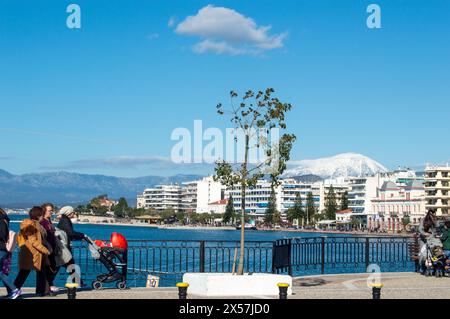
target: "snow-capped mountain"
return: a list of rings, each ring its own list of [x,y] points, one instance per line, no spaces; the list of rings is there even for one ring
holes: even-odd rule
[[[294,177],[308,175],[314,175],[319,176],[325,179],[343,177],[350,177],[369,176],[381,172],[388,172],[387,168],[374,160],[363,155],[354,153],[345,153],[330,157],[312,160],[304,160],[292,163],[291,164],[289,169],[285,172],[284,177]]]

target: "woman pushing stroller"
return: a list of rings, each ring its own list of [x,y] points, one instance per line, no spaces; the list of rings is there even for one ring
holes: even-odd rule
[[[57,216],[59,222],[57,228],[65,233],[67,242],[64,244],[72,255],[71,241],[80,241],[84,240],[88,237],[83,233],[75,231],[73,226],[72,219],[75,218],[76,214],[73,207],[69,206],[66,206],[61,208]],[[63,267],[70,271],[70,266],[75,265],[75,261],[72,257],[70,261],[63,265]],[[72,274],[74,273],[74,269],[71,273]],[[83,285],[82,281],[81,283],[82,287]]]

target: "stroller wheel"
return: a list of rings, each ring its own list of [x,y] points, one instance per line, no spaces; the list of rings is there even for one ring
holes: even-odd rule
[[[116,287],[121,290],[125,290],[127,288],[126,283],[127,282],[117,282]]]
[[[92,284],[92,288],[95,290],[101,290],[103,287],[102,283],[98,281],[94,281]]]

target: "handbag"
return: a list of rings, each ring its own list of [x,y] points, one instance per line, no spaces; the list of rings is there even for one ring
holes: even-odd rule
[[[72,260],[72,254],[68,248],[67,245],[67,235],[64,231],[57,229],[55,233],[56,240],[57,254],[55,254],[55,261],[57,266],[62,266],[68,263]]]
[[[11,268],[11,255],[10,253],[8,257],[3,259],[3,262],[1,266],[1,271],[4,275],[8,276],[10,274]]]

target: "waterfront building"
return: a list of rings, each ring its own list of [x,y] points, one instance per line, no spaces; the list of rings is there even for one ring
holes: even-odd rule
[[[450,211],[450,168],[448,165],[439,167],[428,166],[425,171],[425,190],[426,210],[432,209],[436,210],[438,216],[448,215]]]
[[[336,213],[336,226],[339,226],[344,228],[345,229],[351,229],[352,225],[351,224],[352,222],[353,212],[351,209],[347,209],[345,210],[341,210],[337,212]]]
[[[209,213],[209,203],[220,201],[224,198],[224,192],[225,188],[219,182],[215,182],[212,177],[206,177],[201,180],[183,183],[182,185],[160,185],[153,188],[146,189],[143,193],[137,196],[138,208],[143,208],[161,211],[171,208],[178,212],[180,211],[190,213],[194,212],[201,213]]]
[[[275,187],[276,207],[277,209],[282,215],[284,217],[288,209],[293,206],[297,197],[297,194],[300,194],[302,201],[302,205],[305,206],[308,193],[312,192],[316,208],[320,208],[320,185],[300,182],[293,179],[282,179],[280,185]],[[266,180],[259,180],[255,187],[249,188],[246,191],[246,205],[245,209],[246,213],[255,218],[261,220],[263,219],[267,209],[272,191],[270,182]],[[242,198],[240,185],[227,190],[227,197],[232,196],[235,211],[240,211]]]
[[[368,225],[369,217],[372,220],[377,219],[376,214],[373,210],[372,200],[379,197],[379,192],[385,182],[392,182],[401,187],[405,187],[414,182],[423,183],[423,177],[417,176],[415,172],[406,168],[400,168],[392,172],[379,173],[372,176],[362,177],[352,177],[347,179],[349,187],[349,208],[352,209],[354,216],[360,219],[362,225]],[[424,210],[421,214],[425,214]]]
[[[144,194],[138,194],[137,197],[137,204],[136,206],[138,209],[145,208],[145,199]]]
[[[209,204],[215,202],[225,199],[225,187],[219,182],[214,181],[213,177],[207,177],[197,182],[196,193],[196,213],[209,213],[210,209]]]
[[[390,232],[395,232],[403,230],[404,224],[409,223],[417,225],[424,216],[425,208],[425,190],[423,182],[418,180],[412,180],[404,184],[400,181],[396,183],[392,181],[386,181],[378,190],[378,195],[371,200],[372,204],[372,208],[371,213],[368,217],[368,228],[372,230],[380,230]]]
[[[176,212],[181,211],[181,187],[178,185],[158,185],[157,187],[145,189],[143,193],[144,201],[144,208],[151,210],[158,211],[163,211],[168,209],[172,209]]]
[[[298,194],[300,195],[303,207],[307,206],[306,205],[307,197],[309,193],[313,194],[314,203],[317,211],[319,211],[321,204],[321,188],[320,184],[315,183],[313,184],[309,183],[305,183],[299,182],[293,179],[287,179],[282,181],[281,188],[281,208],[280,210],[282,214],[286,214],[287,210],[292,207],[293,207]]]
[[[224,214],[226,210],[226,207],[228,203],[228,201],[227,199],[223,199],[218,201],[210,203],[208,206],[208,213],[215,214]]]
[[[183,212],[191,213],[192,212],[196,212],[197,206],[197,187],[198,181],[194,181],[192,182],[186,182],[182,184],[181,195],[181,202],[180,207]]]
[[[340,207],[343,195],[350,190],[349,185],[345,180],[341,179],[337,179],[335,180],[326,180],[319,184],[319,195],[320,201],[319,212],[323,212],[325,209],[325,204],[328,198],[328,195],[330,191],[331,187],[333,187],[338,207]]]

